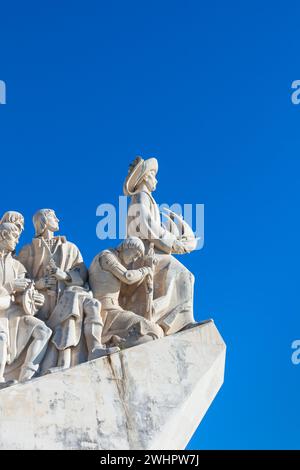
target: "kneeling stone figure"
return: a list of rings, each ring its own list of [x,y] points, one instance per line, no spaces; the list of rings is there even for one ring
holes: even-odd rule
[[[104,324],[102,339],[105,344],[117,345],[122,348],[129,347],[148,341],[160,338],[164,336],[162,328],[153,322],[142,317],[134,312],[123,309],[119,302],[121,287],[131,286],[129,285],[138,286],[143,282],[147,276],[152,276],[154,271],[149,267],[143,267],[139,269],[128,269],[129,265],[138,259],[143,257],[145,250],[143,242],[135,236],[124,240],[122,244],[116,249],[108,249],[101,252],[94,258],[89,270],[89,282],[93,292],[94,297],[100,301],[101,305],[101,312]]]

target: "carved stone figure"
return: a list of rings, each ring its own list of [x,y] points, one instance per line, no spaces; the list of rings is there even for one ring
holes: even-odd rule
[[[134,290],[146,280],[148,276],[153,276],[152,268],[145,266],[138,269],[129,269],[129,267],[135,260],[140,259],[144,256],[145,251],[143,242],[136,237],[127,238],[117,249],[108,249],[101,252],[94,258],[89,270],[89,280],[94,296],[100,301],[102,309],[102,317],[104,321],[103,336],[103,343],[117,345],[123,348],[132,346],[164,336],[163,331],[159,326],[143,317],[123,308],[120,304],[121,300],[121,288],[132,286]]]
[[[12,257],[12,252],[14,251],[20,235],[19,229],[16,225],[9,223],[2,223],[0,226],[0,383],[5,384],[5,368],[14,364],[20,357],[23,352],[25,357],[20,371],[18,380],[21,382],[28,380],[37,372],[40,363],[44,356],[47,344],[52,332],[42,321],[32,315],[43,305],[44,299],[43,295],[39,294],[33,287],[30,280],[25,278],[26,270],[24,266],[18,261]]]
[[[0,381],[4,381],[4,371],[10,371],[10,365],[17,359],[24,362],[19,379],[26,380],[35,373],[43,356],[44,358],[40,368],[42,374],[57,368],[67,368],[87,360],[92,360],[128,347],[175,333],[194,324],[193,309],[193,275],[172,255],[190,253],[196,246],[196,240],[191,229],[185,221],[172,211],[165,215],[169,222],[168,228],[161,221],[159,209],[152,195],[157,183],[158,161],[154,158],[144,160],[139,156],[130,166],[124,185],[124,193],[131,197],[127,220],[128,238],[115,249],[104,250],[95,257],[88,272],[78,247],[64,237],[54,235],[59,229],[59,221],[53,209],[41,209],[33,217],[35,238],[19,252],[18,261],[13,257],[16,244],[24,228],[24,217],[17,211],[7,211],[0,221],[0,271],[3,285],[0,292]],[[45,349],[51,332],[51,337],[45,354]],[[20,326],[22,333],[17,333]],[[25,274],[32,280],[26,279]]]
[[[88,353],[88,359],[91,360],[116,351],[116,349],[108,349],[103,346],[101,341],[102,327],[103,326],[100,314],[100,303],[91,296],[87,282],[87,271],[80,252],[76,246],[61,236],[54,236],[54,232],[59,231],[59,221],[54,211],[50,209],[41,209],[34,215],[33,220],[35,231],[35,237],[30,244],[25,246],[21,251],[18,258],[24,265],[33,279],[37,288],[45,297],[45,303],[38,315],[49,325],[53,332],[49,349],[43,365],[43,372],[55,367],[67,368],[83,360],[81,339],[83,331]]]
[[[167,335],[174,333],[194,323],[193,308],[193,292],[194,276],[171,254],[185,254],[196,248],[196,240],[189,226],[177,216],[177,226],[169,216],[171,227],[180,226],[177,230],[169,230],[162,225],[159,209],[152,195],[157,183],[156,176],[158,169],[158,161],[154,158],[144,160],[139,156],[131,165],[123,187],[125,195],[131,196],[131,201],[128,209],[127,228],[127,236],[136,236],[143,240],[147,251],[151,242],[154,246],[157,263],[154,272],[154,278],[152,312],[152,317],[164,330]],[[126,307],[143,316],[147,310],[144,286],[140,286],[133,296],[127,296]],[[172,218],[176,217],[172,212]]]

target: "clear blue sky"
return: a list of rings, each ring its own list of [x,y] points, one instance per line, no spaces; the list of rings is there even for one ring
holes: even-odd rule
[[[195,312],[198,319],[213,317],[228,346],[225,384],[189,445],[191,449],[220,449],[299,448],[300,367],[291,364],[291,341],[300,339],[299,234],[300,107],[291,104],[291,82],[300,78],[299,45],[300,2],[252,1],[116,1],[44,1],[0,2],[0,79],[7,82],[7,104],[0,107],[1,210],[14,209],[23,212],[26,218],[26,230],[20,244],[27,242],[33,234],[31,216],[39,207],[54,207],[62,220],[61,231],[80,247],[87,263],[107,244],[96,239],[96,207],[103,202],[117,203],[129,162],[138,154],[157,157],[160,163],[159,182],[156,198],[160,202],[205,203],[205,248],[182,259],[196,275]]]

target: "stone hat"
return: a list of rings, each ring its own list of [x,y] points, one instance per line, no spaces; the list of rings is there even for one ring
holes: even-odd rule
[[[140,184],[146,174],[153,170],[156,174],[158,170],[158,162],[156,158],[150,158],[145,161],[142,157],[138,157],[130,164],[129,171],[123,186],[123,191],[125,195],[133,195],[137,186]]]

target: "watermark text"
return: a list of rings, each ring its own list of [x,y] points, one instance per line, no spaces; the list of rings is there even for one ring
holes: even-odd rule
[[[299,365],[300,363],[300,339],[298,340],[294,340],[291,345],[293,352],[291,356],[291,360],[294,365]]]
[[[0,80],[0,105],[2,105],[6,104],[6,85],[4,81],[2,80]]]
[[[191,241],[195,238],[197,243],[196,250],[202,249],[204,245],[204,204],[184,204],[174,203],[171,205],[164,203],[149,209],[143,205],[138,203],[128,205],[128,198],[125,196],[119,196],[119,202],[118,207],[110,203],[103,203],[98,206],[96,210],[96,216],[100,218],[96,227],[96,235],[101,240],[122,240],[129,236],[136,236],[141,239],[148,240],[161,239],[162,243],[168,244],[173,239]]]

